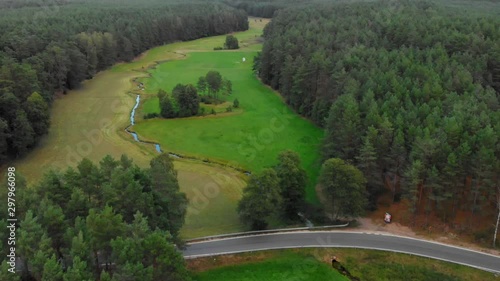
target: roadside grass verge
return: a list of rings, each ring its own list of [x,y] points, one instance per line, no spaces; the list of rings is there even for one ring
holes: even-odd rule
[[[307,272],[310,273],[294,280],[349,280],[340,275],[328,278],[317,279],[314,274],[309,274],[317,269],[337,273],[330,266],[331,256],[336,256],[337,260],[354,276],[362,280],[393,280],[445,281],[458,280],[471,281],[498,280],[492,273],[469,267],[417,256],[373,250],[369,250],[338,248],[322,248],[318,249],[298,249],[265,251],[187,260],[188,266],[194,273],[194,280],[200,281],[211,280],[217,281],[232,280],[291,280],[293,275],[284,275],[297,272],[299,273]],[[275,276],[288,276],[289,279],[274,279]]]
[[[240,264],[233,264],[195,273],[193,279],[197,281],[233,281],[237,280],[244,281],[267,280],[280,281],[299,280],[322,281],[326,280],[339,281],[348,281],[348,279],[333,269],[327,264],[323,263],[312,256],[298,253],[289,252],[287,253],[278,253],[272,254],[267,257],[256,254],[258,259],[254,260],[245,260],[244,258],[239,260]],[[213,263],[217,263],[218,257],[216,257]],[[188,262],[192,268],[192,262],[188,261]],[[226,259],[222,256],[221,260]],[[207,258],[212,260],[215,258]]]

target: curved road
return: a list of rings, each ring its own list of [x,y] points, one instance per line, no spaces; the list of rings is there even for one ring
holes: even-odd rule
[[[475,251],[434,242],[399,236],[358,232],[332,231],[302,232],[268,234],[228,238],[215,240],[189,243],[187,247],[183,252],[184,258],[190,258],[244,252],[273,249],[293,248],[332,247],[340,247],[373,249],[404,253],[427,257],[470,266],[495,273],[500,273],[500,256],[496,256]]]

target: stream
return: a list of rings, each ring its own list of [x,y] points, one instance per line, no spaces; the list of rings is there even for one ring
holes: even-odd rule
[[[130,125],[125,128],[125,131],[132,135],[135,141],[143,143],[150,144],[154,145],[156,150],[158,153],[162,153],[161,147],[160,144],[140,140],[138,134],[134,132],[129,129],[131,126],[135,125],[135,117],[136,111],[140,103],[140,95],[137,95],[136,100],[135,106],[133,108],[131,112],[130,119]],[[174,154],[169,155],[175,158],[180,158],[179,156]]]

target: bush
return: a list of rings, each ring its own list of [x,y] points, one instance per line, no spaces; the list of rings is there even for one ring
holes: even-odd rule
[[[213,50],[224,50],[224,48],[219,46],[220,47],[214,47]]]
[[[211,112],[211,114],[216,115],[216,113],[214,109],[212,107]]]
[[[144,115],[144,119],[150,119],[154,118],[159,117],[159,114],[157,113],[149,113]]]
[[[227,37],[226,35],[226,40],[224,46],[227,49],[239,49],[239,46],[238,39],[232,35],[228,35]]]
[[[238,99],[235,99],[233,103],[233,107],[236,108],[240,107],[239,106],[239,102]]]
[[[203,107],[200,107],[199,110],[198,115],[203,116],[205,115],[206,111],[207,110]]]
[[[233,108],[230,106],[229,106],[226,108],[226,112],[232,112]]]
[[[201,95],[203,96],[200,96],[200,101],[203,103],[208,104],[212,104],[213,102],[213,98],[209,96],[205,95]]]

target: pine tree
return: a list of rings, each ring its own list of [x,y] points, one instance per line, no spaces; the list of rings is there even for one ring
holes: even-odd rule
[[[325,161],[322,166],[319,179],[319,183],[322,189],[322,192],[325,197],[325,205],[333,220],[337,220],[346,217],[357,217],[362,214],[366,205],[366,180],[361,172],[355,167],[338,158],[333,158]]]
[[[175,118],[177,115],[176,111],[172,102],[168,96],[169,95],[164,95],[160,100],[160,115],[165,118]]]

